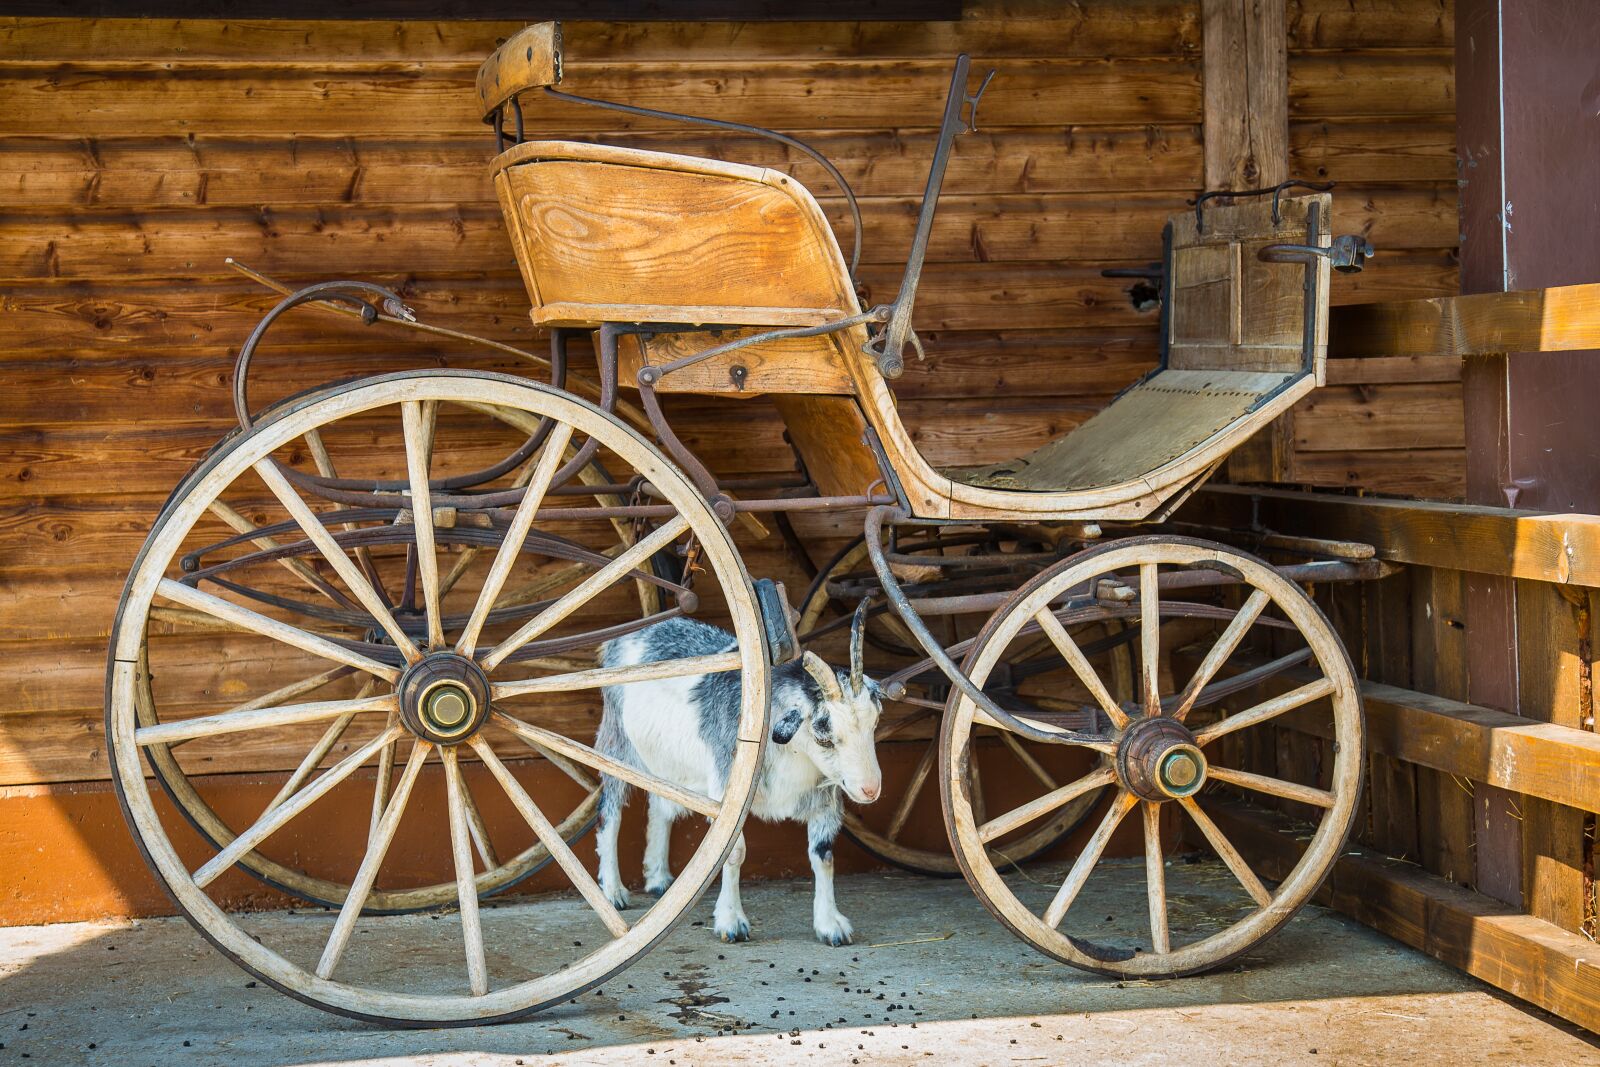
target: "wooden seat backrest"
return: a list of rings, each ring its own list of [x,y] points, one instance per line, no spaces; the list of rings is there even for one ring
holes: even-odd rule
[[[662,332],[647,340],[624,339],[623,378],[629,382],[641,359],[661,363],[740,336],[739,329],[818,325],[854,314],[859,309],[836,239],[813,198],[800,182],[774,170],[704,159],[574,142],[528,142],[504,153],[494,162],[494,180],[538,325],[592,328],[606,322],[728,326],[720,338]],[[851,394],[855,390],[839,346],[865,342],[859,326],[834,335],[763,343],[668,375],[657,388],[664,392]]]
[[[1256,255],[1262,247],[1274,243],[1329,245],[1330,195],[1325,193],[1281,198],[1275,222],[1270,196],[1241,199],[1235,203],[1205,202],[1200,221],[1192,211],[1172,217],[1168,329],[1168,368],[1183,370],[1297,371],[1305,367],[1306,269],[1302,264],[1262,262]],[[1323,383],[1326,356],[1329,265],[1324,257],[1314,270],[1316,293],[1312,371],[1319,385]],[[1308,215],[1316,213],[1315,240],[1308,242]]]
[[[476,78],[476,90],[483,116],[487,119],[514,97],[526,90],[559,84],[562,76],[562,38],[559,22],[544,22],[528,26],[511,37],[480,66]]]
[[[593,308],[598,316],[617,306],[720,309],[712,320],[762,326],[774,317],[817,322],[854,313],[854,300],[836,241],[810,194],[788,175],[756,167],[599,145],[564,142],[529,142],[503,154],[495,164],[495,181],[524,277],[536,307]],[[658,321],[698,321],[678,315]]]

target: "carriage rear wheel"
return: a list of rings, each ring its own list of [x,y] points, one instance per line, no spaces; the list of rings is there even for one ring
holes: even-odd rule
[[[990,618],[963,665],[972,682],[984,688],[1013,644],[1043,634],[1089,696],[1084,716],[1094,724],[1070,744],[1095,760],[1086,772],[1036,801],[999,813],[978,813],[968,786],[973,739],[980,727],[999,725],[959,691],[950,701],[942,731],[940,772],[947,828],[964,874],[989,911],[1021,938],[1053,958],[1094,972],[1118,976],[1170,977],[1210,970],[1249,949],[1282,927],[1314,893],[1337,860],[1358,808],[1364,730],[1357,684],[1345,649],[1310,596],[1261,561],[1225,546],[1183,538],[1141,536],[1086,550],[1039,574]],[[1058,887],[1004,876],[985,843],[1045,816],[1091,789],[1111,794],[1093,831]],[[1243,801],[1289,806],[1311,824],[1302,857],[1279,883],[1270,887],[1228,838],[1217,818]],[[1092,905],[1091,876],[1120,865],[1106,853],[1124,820],[1142,829],[1147,928],[1106,932],[1110,908]],[[1109,615],[1124,617],[1139,628],[1139,700],[1117,700],[1067,632],[1071,622]],[[1318,720],[1313,732],[1333,740],[1327,758],[1312,768],[1269,776],[1237,767],[1252,738],[1267,737],[1281,715],[1295,711]],[[1274,694],[1233,701],[1240,710],[1218,713],[1212,696],[1225,689],[1225,669],[1246,646],[1294,669]],[[1162,625],[1177,619],[1206,620],[1214,625],[1197,666],[1182,687],[1162,678]],[[1216,863],[1171,864],[1164,844],[1186,835],[1209,846]],[[1098,881],[1099,891],[1115,893],[1121,883],[1114,875]]]
[[[288,406],[211,454],[162,510],[129,578],[113,633],[107,683],[107,727],[114,782],[138,845],[187,918],[224,953],[268,984],[328,1011],[398,1025],[462,1025],[515,1017],[574,996],[630,964],[685,915],[730,850],[750,800],[766,726],[768,671],[765,640],[753,591],[728,533],[690,482],[634,431],[582,400],[511,376],[442,371],[381,377],[334,387]],[[736,652],[648,665],[651,679],[742,670],[740,737],[723,795],[705,796],[609,761],[589,746],[601,686],[634,679],[642,668],[594,669],[595,647],[610,636],[695,608],[711,595],[725,607],[739,644]],[[706,816],[709,825],[677,880],[646,912],[625,917],[610,905],[565,837],[592,812],[594,784],[603,770]],[[302,916],[293,935],[267,943],[253,935],[230,872],[248,861],[297,871],[312,855],[328,868],[318,874],[336,908]],[[575,897],[540,899],[540,915],[559,909],[596,927],[570,942],[552,943],[538,919],[504,922],[478,898],[513,863],[550,856]],[[172,780],[193,788],[204,771],[283,760],[300,769],[264,804],[241,785],[214,789],[206,808],[218,820],[200,847],[172,809],[158,802],[148,772],[167,762]],[[477,410],[550,421],[547,435],[522,468],[468,494],[450,465],[482,469],[482,417],[451,421],[444,413]],[[624,484],[649,484],[652,495],[629,516],[637,537],[618,544],[612,515],[585,515],[596,495],[577,484],[570,447],[588,444]],[[451,844],[444,868],[460,921],[424,916],[371,917],[374,899],[402,905],[437,884],[425,869],[441,840]],[[317,509],[316,498],[351,486],[380,487],[399,506]],[[650,567],[657,552],[687,553],[702,577],[695,591]],[[661,610],[640,619],[639,583],[655,586]],[[251,515],[251,531],[236,534],[228,515]],[[401,429],[404,450],[373,446]],[[317,456],[337,462],[338,478],[327,477]],[[236,703],[248,684],[270,691]],[[292,821],[299,835],[291,847],[281,832]]]
[[[858,846],[882,861],[913,872],[938,877],[959,877],[961,870],[942,830],[934,830],[938,792],[928,788],[939,754],[939,710],[902,703],[884,715],[877,730],[878,743],[894,742],[908,755],[909,773],[888,776],[882,798],[868,809],[846,805],[843,830]],[[970,794],[979,811],[1058,788],[1064,754],[1069,767],[1072,759],[1057,747],[999,730],[984,730],[969,762]],[[873,573],[865,538],[858,537],[841,549],[817,575],[800,606],[799,634],[803,645],[835,633],[833,644],[839,646],[856,603],[829,593],[828,584]],[[1045,853],[1072,834],[1100,798],[1092,789],[1018,832],[988,843],[994,863],[1019,864]],[[1132,670],[1120,620],[1086,626],[1086,639],[1105,647],[1102,653],[1091,646],[1090,654],[1103,668],[1115,692],[1131,694]],[[899,657],[902,664],[923,658],[916,642],[891,609],[882,601],[867,622],[866,643],[884,656]],[[1022,673],[1045,652],[1039,641],[1018,650],[1013,664]]]

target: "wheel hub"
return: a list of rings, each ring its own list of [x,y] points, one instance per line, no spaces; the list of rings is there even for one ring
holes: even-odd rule
[[[490,708],[490,688],[486,675],[473,660],[448,652],[430,654],[408,668],[400,679],[398,690],[401,720],[414,735],[437,744],[458,744],[475,733],[486,719]]]
[[[1116,755],[1117,772],[1124,786],[1143,799],[1158,802],[1193,796],[1204,785],[1207,775],[1207,763],[1192,734],[1183,724],[1166,717],[1136,719],[1121,736]]]

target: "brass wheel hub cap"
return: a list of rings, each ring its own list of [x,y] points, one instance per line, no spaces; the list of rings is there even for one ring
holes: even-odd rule
[[[1122,735],[1117,747],[1116,768],[1123,785],[1142,799],[1159,802],[1192,796],[1204,786],[1207,775],[1207,763],[1204,755],[1194,741],[1193,734],[1181,723],[1168,717],[1136,719]]]
[[[416,736],[437,744],[458,744],[474,734],[486,719],[490,709],[490,687],[486,676],[476,663],[453,653],[439,652],[428,655],[409,667],[401,677],[398,688],[401,721]]]

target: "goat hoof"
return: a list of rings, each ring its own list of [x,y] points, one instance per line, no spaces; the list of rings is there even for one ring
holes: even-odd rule
[[[668,878],[660,881],[646,882],[644,888],[644,892],[649,895],[660,896],[664,894],[672,885],[673,879]]]
[[[628,892],[624,889],[619,889],[614,893],[607,893],[605,898],[618,910],[623,910],[627,909],[631,906],[631,902]]]
[[[740,943],[750,940],[750,926],[747,920],[739,920],[724,928],[718,928],[716,932],[720,940],[726,943]]]
[[[818,940],[822,943],[834,947],[839,947],[853,943],[853,926],[842,914],[836,914],[830,921],[819,923],[813,928]]]

